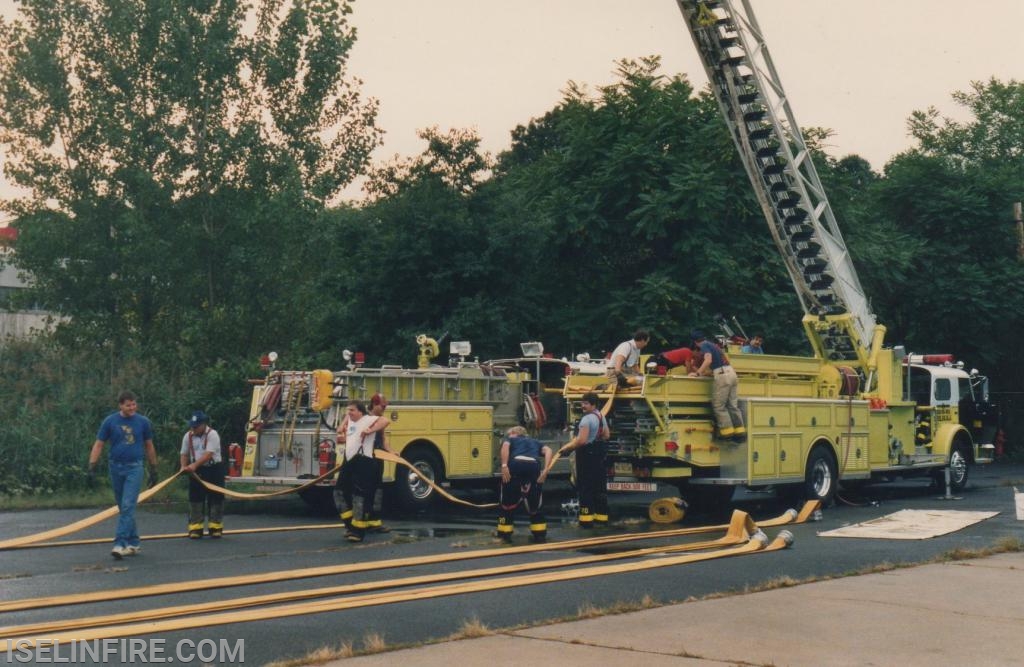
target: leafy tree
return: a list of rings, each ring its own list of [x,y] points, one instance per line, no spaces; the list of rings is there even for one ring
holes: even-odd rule
[[[433,175],[454,191],[467,195],[472,194],[477,185],[489,177],[493,159],[489,154],[480,150],[481,139],[475,131],[463,129],[451,129],[446,133],[442,133],[438,126],[417,131],[417,136],[428,143],[421,155],[410,158],[396,157],[391,161],[373,169],[364,188],[367,193],[376,199],[399,194],[405,186]]]
[[[6,176],[30,191],[29,198],[4,204],[19,219],[18,265],[33,277],[32,299],[71,316],[67,330],[75,340],[134,342],[180,349],[183,357],[213,358],[289,335],[295,317],[273,316],[283,310],[301,314],[312,300],[303,288],[309,272],[305,232],[316,212],[362,170],[380,135],[374,124],[376,102],[364,102],[344,67],[356,34],[347,19],[350,4],[333,0],[259,0],[254,7],[240,0],[19,0],[20,19],[0,24],[0,137],[9,155]],[[249,17],[256,27],[245,32]]]
[[[1016,257],[1016,237],[1010,218],[1012,202],[1024,199],[1024,133],[1020,122],[1024,114],[1024,84],[1014,81],[1004,83],[994,79],[986,83],[974,82],[971,91],[954,93],[953,97],[972,115],[966,122],[940,117],[934,109],[913,113],[908,125],[919,146],[895,157],[886,167],[885,177],[877,186],[877,213],[917,240],[908,280],[895,286],[891,302],[905,340],[913,350],[951,350],[994,375],[998,387],[1020,390],[1024,364],[1014,352],[1024,316],[1024,266]]]
[[[766,330],[778,341],[790,330],[798,330],[799,308],[713,99],[707,93],[696,95],[684,76],[666,77],[658,74],[658,57],[621,61],[618,81],[593,93],[572,83],[561,103],[545,117],[515,131],[512,149],[499,156],[496,173],[504,186],[519,191],[521,207],[514,213],[537,230],[542,268],[531,285],[538,295],[536,311],[556,349],[601,351],[609,349],[637,325],[651,327],[658,345],[688,344],[688,331],[695,326],[710,328],[714,314],[737,315],[749,325]],[[774,349],[791,347],[792,340]]]

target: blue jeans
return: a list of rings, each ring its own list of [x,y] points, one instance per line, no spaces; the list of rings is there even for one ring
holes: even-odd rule
[[[110,462],[110,475],[116,503],[119,509],[119,515],[115,539],[115,546],[140,546],[140,541],[135,522],[135,510],[143,479],[143,466],[142,461],[128,463]]]

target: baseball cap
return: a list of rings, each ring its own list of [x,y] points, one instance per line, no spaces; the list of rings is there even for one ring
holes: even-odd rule
[[[202,424],[208,423],[209,419],[208,415],[201,410],[195,410],[191,416],[188,420],[188,423],[191,428],[193,428]]]

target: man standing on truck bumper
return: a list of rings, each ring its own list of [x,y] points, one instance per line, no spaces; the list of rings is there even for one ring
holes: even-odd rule
[[[707,340],[703,332],[695,329],[691,335],[703,359],[696,373],[699,376],[713,376],[712,406],[721,438],[731,439],[735,442],[743,442],[746,438],[746,431],[738,403],[738,377],[722,351],[717,345]]]
[[[604,462],[609,434],[607,424],[603,416],[597,409],[598,395],[592,391],[583,395],[581,399],[581,408],[584,413],[577,426],[574,438],[560,449],[560,454],[576,451],[576,478],[579,495],[579,527],[587,529],[607,525],[609,518],[606,485],[606,475]]]

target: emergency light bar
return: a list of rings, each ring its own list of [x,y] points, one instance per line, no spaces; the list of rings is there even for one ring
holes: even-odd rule
[[[927,354],[925,355],[915,354],[905,356],[904,363],[922,364],[929,365],[952,365],[956,358],[951,354]]]

